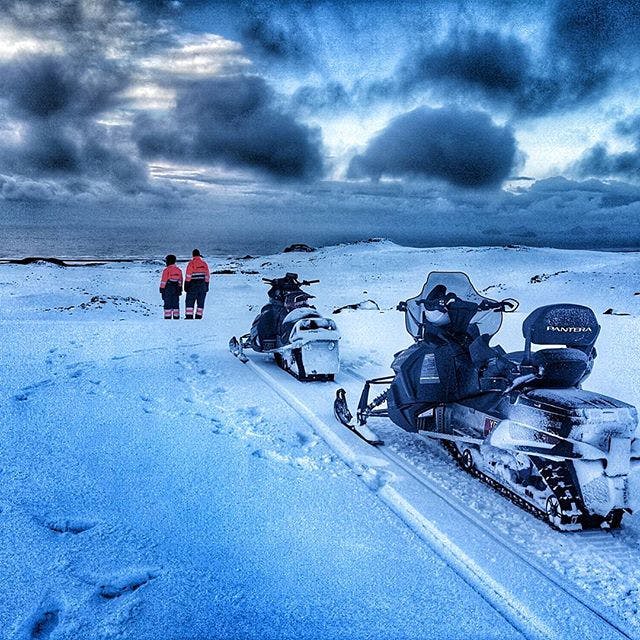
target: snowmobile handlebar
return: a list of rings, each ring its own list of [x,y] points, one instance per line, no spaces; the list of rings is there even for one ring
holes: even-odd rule
[[[493,302],[488,300],[483,300],[479,305],[479,310],[493,310],[505,313],[510,313],[515,311],[519,306],[519,302],[512,298],[506,298],[501,301],[497,302]]]
[[[494,302],[487,300],[483,300],[478,306],[478,310],[493,310],[508,313],[514,312],[519,306],[519,302],[512,298],[507,298],[499,302]],[[396,309],[399,311],[406,312],[407,308],[407,301],[400,301],[397,305]],[[426,306],[426,302],[432,302],[425,299],[416,300],[417,303]],[[454,295],[452,298],[446,300],[446,306],[457,299]]]
[[[272,286],[277,286],[281,284],[284,279],[289,279],[291,283],[300,286],[307,286],[321,282],[319,279],[313,280],[305,280],[299,281],[297,275],[298,274],[291,274],[287,273],[285,277],[286,278],[276,278],[272,279],[263,277],[262,281]]]

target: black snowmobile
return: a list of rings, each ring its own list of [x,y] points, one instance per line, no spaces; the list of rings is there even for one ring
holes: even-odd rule
[[[600,327],[591,308],[574,304],[555,304],[537,308],[523,321],[524,351],[510,353],[488,343],[501,326],[503,313],[514,311],[519,304],[513,299],[495,301],[478,294],[466,274],[459,272],[431,272],[420,295],[398,304],[398,309],[404,311],[406,328],[415,343],[395,355],[392,367],[395,375],[366,381],[354,422],[343,389],[338,390],[333,408],[337,419],[354,431],[374,416],[386,416],[403,429],[440,441],[465,470],[481,478],[522,507],[546,519],[555,529],[619,528],[623,514],[637,508],[640,491],[640,438],[636,438],[637,412],[632,405],[580,388],[591,371],[596,355],[594,346]],[[368,400],[371,385],[389,385],[377,398]],[[546,345],[535,351],[532,345]]]
[[[296,273],[286,273],[285,277],[273,279],[262,278],[270,287],[268,293],[269,303],[262,308],[260,313],[254,320],[249,334],[243,335],[238,339],[234,336],[229,343],[229,350],[245,363],[248,359],[244,352],[247,348],[262,353],[273,353],[277,365],[301,381],[332,381],[339,369],[339,357],[338,342],[340,336],[335,323],[332,319],[325,318],[308,302],[315,297],[300,288],[319,282],[319,280],[300,281]]]

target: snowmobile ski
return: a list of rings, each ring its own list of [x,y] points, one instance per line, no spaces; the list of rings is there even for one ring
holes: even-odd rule
[[[385,445],[383,441],[377,437],[375,433],[364,424],[353,425],[353,417],[348,407],[345,390],[341,387],[336,393],[336,397],[334,401],[334,414],[337,420],[352,432],[363,440],[368,444],[374,446],[380,446]]]

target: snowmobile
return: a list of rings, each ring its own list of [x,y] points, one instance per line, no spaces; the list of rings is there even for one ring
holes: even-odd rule
[[[640,507],[640,439],[637,435],[637,409],[616,399],[582,389],[582,384],[591,371],[597,354],[594,347],[600,328],[592,309],[578,304],[552,304],[535,309],[523,322],[524,350],[510,353],[489,343],[501,326],[503,313],[515,311],[519,303],[512,299],[496,301],[477,293],[467,275],[461,272],[431,272],[419,296],[400,302],[397,308],[405,313],[405,326],[415,343],[393,356],[393,375],[366,381],[354,421],[343,389],[338,390],[333,404],[336,418],[356,432],[372,417],[387,417],[403,429],[440,442],[463,468],[560,531],[620,527],[623,514]],[[375,385],[387,386],[379,396],[369,401],[370,388]]]
[[[317,283],[320,280],[298,280],[298,275],[294,273],[286,273],[285,277],[272,279],[265,278],[261,279],[270,286],[268,293],[269,301],[254,320],[250,332],[238,338],[232,337],[229,343],[229,350],[244,363],[249,360],[243,350],[252,349],[258,353],[272,353],[277,365],[301,381],[333,381],[339,369],[339,357],[338,342],[340,335],[333,320],[324,317],[308,302],[315,297],[300,288]]]

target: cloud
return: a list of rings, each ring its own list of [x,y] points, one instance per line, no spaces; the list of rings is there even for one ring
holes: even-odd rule
[[[125,191],[144,189],[147,179],[146,167],[136,158],[135,148],[112,130],[96,121],[97,116],[117,104],[120,92],[126,85],[126,76],[110,60],[85,64],[65,56],[38,56],[31,55],[0,64],[0,92],[5,101],[8,117],[13,120],[19,134],[0,140],[0,172],[11,172],[35,180],[40,176],[47,179],[72,179],[97,178]]]
[[[498,15],[490,27],[482,18],[496,10],[491,3],[463,4],[463,16],[441,10],[442,28],[416,34],[417,45],[400,61],[392,76],[363,83],[355,83],[353,89],[355,99],[364,105],[379,100],[398,100],[426,93],[438,97],[475,105],[480,98],[487,104],[519,117],[534,117],[556,112],[574,110],[578,107],[598,101],[613,87],[628,82],[631,72],[640,66],[640,44],[636,36],[640,26],[640,4],[633,0],[612,3],[605,0],[582,0],[578,2],[559,1],[540,3],[534,16],[523,3],[510,3],[503,10],[510,13],[507,19]],[[532,32],[539,34],[535,40],[530,36]]]
[[[181,36],[175,38],[175,44],[153,52],[148,56],[142,57],[137,63],[138,71],[148,74],[152,79],[161,80],[171,78],[194,79],[216,75],[236,73],[250,66],[250,61],[243,52],[240,44],[215,34],[190,34]]]
[[[141,160],[125,126],[113,124],[125,101],[125,95],[132,81],[131,47],[149,44],[158,32],[142,23],[133,9],[116,0],[49,2],[35,0],[29,3],[0,1],[4,14],[6,31],[12,42],[22,43],[12,55],[0,56],[0,96],[4,133],[0,141],[0,174],[4,175],[2,193],[4,197],[32,199],[56,198],[61,194],[104,193],[111,191],[129,194],[156,188],[150,185],[146,164]],[[37,54],[27,44],[39,38],[46,42],[45,53]]]
[[[582,178],[587,177],[628,179],[635,182],[640,181],[640,113],[614,123],[614,131],[620,136],[630,138],[633,149],[620,152],[610,152],[608,146],[604,143],[598,143],[584,152],[580,159],[569,167],[569,173]]]
[[[320,86],[304,85],[295,91],[291,99],[292,106],[298,111],[314,113],[325,111],[333,113],[345,110],[353,106],[353,98],[343,83],[336,81],[330,81],[325,84]]]
[[[10,110],[17,116],[25,118],[44,118],[52,116],[86,116],[102,112],[115,105],[119,94],[126,85],[126,75],[116,64],[102,59],[99,64],[77,61],[67,56],[39,55],[30,55],[0,64],[0,94],[8,101]]]
[[[276,61],[290,61],[300,64],[308,64],[312,57],[309,45],[304,37],[304,32],[300,27],[300,22],[295,14],[290,13],[282,20],[278,22],[270,9],[264,10],[254,9],[249,11],[240,33],[241,39],[249,51],[262,57]]]
[[[263,79],[257,76],[236,75],[191,82],[178,89],[175,109],[166,116],[153,117],[143,113],[135,120],[134,135],[141,153],[147,158],[160,158],[194,163],[217,164],[234,168],[253,170],[270,177],[304,179],[319,177],[324,171],[319,131],[299,122],[281,107],[275,94]]]
[[[628,151],[617,153],[610,153],[606,145],[601,143],[588,149],[577,162],[572,165],[571,170],[577,177],[623,178],[637,181],[640,177],[640,148],[636,147],[633,151]]]
[[[483,33],[471,30],[465,33],[453,32],[448,38],[432,47],[423,48],[404,61],[399,70],[399,78],[398,91],[408,91],[427,82],[442,81],[453,85],[474,87],[497,99],[509,99],[523,94],[526,90],[526,81],[531,73],[531,60],[526,46],[514,36],[505,36],[492,32]]]
[[[516,143],[511,128],[495,126],[487,114],[474,111],[461,111],[456,108],[436,109],[422,107],[395,118],[369,142],[364,153],[353,158],[348,169],[348,178],[368,177],[378,179],[383,176],[398,177],[423,177],[440,179],[454,185],[465,187],[495,187],[508,177],[518,159]]]
[[[393,78],[373,83],[366,91],[368,98],[411,95],[418,91],[431,90],[437,94],[469,101],[484,98],[488,103],[522,117],[538,116],[558,110],[570,109],[601,97],[611,81],[613,70],[602,65],[585,68],[580,58],[570,55],[560,47],[547,49],[546,55],[536,58],[528,45],[515,36],[491,31],[482,32],[473,29],[463,32],[454,30],[447,38],[433,46],[422,47],[404,59]]]

